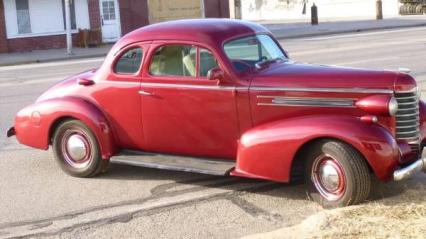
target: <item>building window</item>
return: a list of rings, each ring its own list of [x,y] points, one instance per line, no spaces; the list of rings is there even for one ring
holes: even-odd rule
[[[29,9],[29,5],[28,0],[16,0],[17,21],[18,29],[18,33],[20,34],[31,33],[31,25]]]
[[[112,0],[110,1],[104,1],[102,2],[102,6],[103,20],[109,21],[110,20],[114,20],[116,19],[115,12],[115,8],[114,1]]]
[[[69,0],[70,4],[70,8],[71,22],[71,29],[75,30],[76,28],[76,21],[75,4],[75,0]],[[64,26],[64,30],[66,30],[66,25],[65,8],[65,0],[62,0],[62,8],[63,18]]]

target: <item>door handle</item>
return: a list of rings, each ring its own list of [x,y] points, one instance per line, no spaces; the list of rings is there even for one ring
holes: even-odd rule
[[[139,92],[140,95],[148,96],[152,96],[155,94],[141,90]]]

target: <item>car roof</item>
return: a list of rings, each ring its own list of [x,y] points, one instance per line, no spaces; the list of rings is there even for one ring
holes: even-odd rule
[[[208,44],[221,44],[228,39],[240,36],[261,33],[270,33],[265,27],[251,22],[231,19],[191,19],[189,20],[181,20],[159,23],[146,26],[135,30],[129,33],[120,39],[117,45],[121,47],[136,42],[145,41],[168,40],[176,40],[200,42]]]

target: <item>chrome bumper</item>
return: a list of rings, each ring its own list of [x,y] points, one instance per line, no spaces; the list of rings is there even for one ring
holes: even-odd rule
[[[422,158],[407,166],[406,167],[396,170],[393,174],[393,178],[396,182],[397,181],[403,180],[412,176],[412,175],[421,171],[426,172],[426,158]]]

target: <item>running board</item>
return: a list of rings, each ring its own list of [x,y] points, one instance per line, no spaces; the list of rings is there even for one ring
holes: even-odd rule
[[[198,173],[213,175],[228,175],[231,170],[235,167],[235,161],[231,160],[227,160],[210,158],[201,158],[169,155],[129,150],[123,150],[117,155],[110,158],[110,162],[120,164],[152,168]]]

